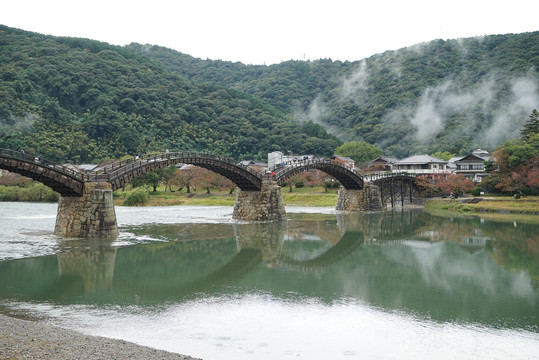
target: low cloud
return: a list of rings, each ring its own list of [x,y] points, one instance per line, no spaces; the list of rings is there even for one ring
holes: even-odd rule
[[[387,115],[382,121],[389,124],[395,123],[397,119],[409,123],[414,131],[408,136],[425,144],[432,143],[440,132],[444,131],[453,117],[459,117],[459,122],[454,125],[448,135],[450,139],[458,139],[463,136],[474,136],[474,146],[483,147],[495,147],[507,140],[519,136],[519,132],[531,111],[539,105],[539,98],[536,72],[531,72],[525,77],[519,77],[508,81],[507,77],[494,73],[487,75],[474,85],[466,88],[459,87],[456,80],[447,80],[439,85],[426,88],[417,103],[413,105],[398,107]],[[504,105],[500,105],[500,94],[509,83],[511,90],[511,97],[502,100]]]
[[[367,64],[364,60],[359,63],[357,70],[353,72],[350,76],[345,77],[342,82],[342,90],[341,94],[343,99],[352,99],[355,103],[359,103],[365,94],[368,89],[367,82],[369,78],[369,74]]]
[[[533,109],[539,107],[539,96],[537,82],[537,75],[530,78],[519,78],[512,81],[510,102],[498,109],[495,113],[491,126],[486,130],[482,136],[482,141],[489,146],[495,146],[506,140],[516,138],[520,136],[520,131],[527,120]]]

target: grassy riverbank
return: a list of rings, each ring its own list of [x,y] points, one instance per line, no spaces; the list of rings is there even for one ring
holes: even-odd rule
[[[447,199],[436,199],[426,202],[425,207],[427,211],[441,215],[462,214],[481,214],[482,217],[494,218],[502,220],[516,220],[530,222],[539,222],[539,197],[527,197],[519,199],[515,199],[511,197],[506,197],[484,198],[471,197],[453,200]]]
[[[229,191],[220,191],[211,189],[208,195],[205,189],[199,189],[186,194],[186,190],[172,192],[168,191],[164,192],[164,187],[159,187],[156,192],[150,191],[144,205],[147,206],[164,206],[187,205],[218,206],[233,206],[235,202],[236,192],[229,194]],[[283,200],[286,206],[334,207],[337,202],[337,189],[330,189],[327,193],[323,187],[315,187],[293,188],[293,192],[289,192],[289,187],[282,188]],[[131,191],[116,191],[114,201],[117,206],[122,205]]]

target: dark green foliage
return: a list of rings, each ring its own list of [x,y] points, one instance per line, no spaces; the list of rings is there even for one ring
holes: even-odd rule
[[[123,203],[124,206],[141,206],[145,204],[147,200],[148,196],[148,194],[145,189],[141,188],[138,188],[129,193]]]
[[[347,142],[340,146],[335,150],[335,154],[351,158],[358,164],[367,162],[375,159],[383,155],[383,151],[375,146],[367,143],[363,141],[359,142]]]
[[[0,147],[14,149],[30,149],[53,161],[70,161],[81,163],[168,149],[172,151],[192,150],[210,152],[239,158],[266,159],[268,152],[281,149],[291,150],[298,154],[308,153],[329,156],[341,142],[322,128],[305,130],[282,111],[259,98],[244,92],[215,85],[197,85],[183,76],[170,71],[154,61],[127,48],[123,48],[92,40],[46,36],[0,26]]]
[[[506,140],[515,138],[532,108],[511,112],[519,102],[517,90],[533,97],[537,91],[539,60],[539,32],[493,36],[445,41],[438,40],[395,51],[389,51],[357,62],[344,62],[327,59],[312,61],[289,61],[269,66],[246,65],[223,61],[201,60],[163,47],[135,44],[119,47],[87,39],[51,37],[0,26],[0,147],[14,149],[25,148],[57,161],[89,162],[167,149],[207,151],[237,158],[266,159],[268,152],[279,150],[302,154],[329,156],[344,141],[363,141],[383,149],[385,154],[401,157],[414,153],[446,152],[463,155],[476,148],[492,150]],[[501,115],[505,119],[501,124],[515,123],[506,129],[498,130],[494,126]]]
[[[39,183],[33,183],[27,186],[0,186],[0,201],[14,201],[37,202],[57,202],[59,198],[59,194],[47,186],[43,184]]]
[[[539,134],[539,112],[535,109],[533,109],[532,113],[529,117],[529,118],[528,122],[524,125],[524,129],[521,132],[521,136],[523,141],[528,141],[534,135]]]

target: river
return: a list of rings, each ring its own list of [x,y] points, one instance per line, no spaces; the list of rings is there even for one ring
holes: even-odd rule
[[[471,217],[437,217],[419,209],[358,215],[342,214],[327,208],[287,208],[288,222],[251,224],[232,221],[232,207],[116,207],[120,236],[116,241],[59,239],[53,235],[57,204],[11,203],[0,203],[0,309],[5,312],[24,315],[87,334],[122,339],[143,345],[211,360],[222,359],[495,359],[539,359],[539,225],[510,221],[497,221]]]

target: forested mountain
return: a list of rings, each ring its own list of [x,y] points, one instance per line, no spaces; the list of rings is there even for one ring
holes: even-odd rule
[[[539,107],[539,32],[518,34],[496,35],[445,41],[437,40],[394,51],[388,51],[360,61],[348,62],[326,60],[308,61],[291,61],[269,66],[254,66],[215,60],[203,60],[158,46],[132,44],[127,47],[140,55],[154,59],[171,71],[189,78],[194,82],[228,87],[259,97],[288,115],[302,121],[312,121],[323,126],[344,141],[365,141],[383,148],[386,155],[406,156],[415,153],[430,153],[442,151],[464,154],[476,148],[493,149],[507,139],[516,138],[532,110]]]
[[[364,141],[381,147],[386,155],[406,156],[410,154],[446,151],[463,154],[477,148],[492,150],[506,140],[517,137],[532,110],[539,107],[539,32],[481,37],[446,41],[438,40],[380,54],[355,62],[333,61],[329,59],[310,61],[291,61],[269,66],[258,66],[215,60],[201,60],[160,46],[133,44],[122,48],[93,40],[47,36],[0,26],[0,148],[33,150],[52,160],[83,162],[169,149],[206,151],[241,158],[265,159],[267,152],[278,150],[329,156],[344,141]]]
[[[153,60],[135,53],[130,49],[91,40],[48,36],[0,26],[0,147],[35,152],[52,160],[82,162],[94,161],[168,149],[175,151],[183,150],[204,151],[241,158],[266,159],[269,151],[281,150],[329,156],[341,142],[318,125],[311,123],[300,124],[285,112],[253,95],[215,84],[200,84],[166,68]]]

